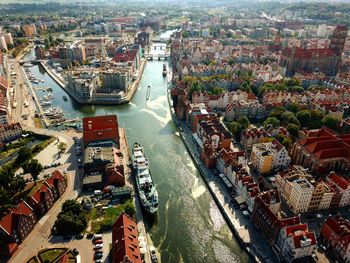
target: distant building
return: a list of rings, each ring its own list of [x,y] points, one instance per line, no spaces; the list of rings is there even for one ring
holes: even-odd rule
[[[8,50],[5,38],[5,36],[0,34],[0,50],[5,51],[7,51]]]
[[[122,213],[114,224],[112,230],[112,247],[113,263],[139,263],[143,262],[141,256],[139,247],[138,232],[138,228],[136,223],[134,220],[124,213]]]
[[[41,46],[36,46],[34,50],[35,50],[35,55],[37,60],[40,60],[44,58],[45,57],[45,53],[44,48],[40,47]]]
[[[100,74],[101,82],[101,89],[105,90],[105,92],[118,92],[120,91],[127,92],[129,89],[131,82],[130,72],[128,68],[121,68],[113,69],[111,68],[105,71],[104,71]]]
[[[346,26],[337,26],[334,30],[329,47],[327,48],[320,48],[308,49],[305,47],[287,47],[283,48],[280,58],[279,64],[287,69],[287,75],[293,75],[297,72],[304,72],[311,73],[316,71],[325,73],[327,75],[335,75],[337,72],[341,58],[348,30]]]
[[[37,34],[36,28],[35,24],[26,24],[22,26],[22,29],[26,37],[32,37]]]
[[[327,218],[321,228],[320,235],[321,237],[326,243],[333,252],[333,255],[335,255],[335,258],[341,262],[350,263],[350,223],[348,219],[344,218],[339,215],[335,215],[337,216]]]

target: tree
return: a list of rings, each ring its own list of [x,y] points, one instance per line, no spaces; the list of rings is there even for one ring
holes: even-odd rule
[[[134,218],[136,211],[134,205],[131,203],[127,203],[125,207],[125,213],[131,217]]]
[[[282,120],[282,116],[285,112],[286,110],[282,107],[277,107],[273,109],[270,114],[269,117],[275,117],[279,120]]]
[[[291,136],[292,136],[297,139],[299,136],[299,127],[295,124],[291,124],[293,123],[289,124],[288,123],[287,130]]]
[[[240,129],[240,125],[239,123],[234,121],[235,122],[230,122],[228,126],[229,131],[237,138],[237,137],[239,134],[241,130]]]
[[[57,146],[58,150],[61,152],[65,152],[66,148],[67,148],[67,144],[63,142],[60,142]]]
[[[310,113],[311,117],[310,122],[308,128],[311,129],[317,129],[322,127],[322,119],[323,119],[325,115],[324,112],[317,110],[310,110]]]
[[[326,115],[322,120],[323,121],[321,121],[323,125],[329,128],[337,131],[339,127],[340,123],[340,120],[337,118],[330,115]]]
[[[280,125],[280,121],[275,117],[268,117],[265,121],[264,123],[264,127],[269,126],[267,125],[272,125],[274,128],[279,126]]]
[[[310,123],[311,119],[311,115],[309,111],[307,110],[301,110],[303,111],[299,111],[296,115],[296,118],[299,120],[301,127],[308,127]]]
[[[289,137],[287,137],[281,134],[278,134],[275,138],[288,150],[292,147],[293,143],[291,138]]]
[[[241,130],[243,130],[249,127],[250,123],[249,119],[245,116],[243,116],[239,118],[238,121],[238,122],[240,126]]]
[[[43,169],[42,165],[36,159],[32,159],[29,161],[25,162],[22,166],[24,173],[30,173],[32,175],[34,182],[36,182],[39,175]]]
[[[294,103],[292,103],[288,105],[287,104],[286,109],[291,112],[296,113],[299,111],[299,107],[298,104]]]
[[[24,146],[25,147],[22,147],[19,151],[18,155],[16,159],[16,163],[19,164],[23,163],[32,158],[32,153],[30,149],[28,147]]]

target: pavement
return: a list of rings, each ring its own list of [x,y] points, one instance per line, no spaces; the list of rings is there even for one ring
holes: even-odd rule
[[[24,262],[32,256],[36,254],[40,249],[65,245],[71,248],[77,248],[82,257],[82,262],[92,262],[92,250],[86,249],[88,244],[85,244],[84,240],[78,240],[67,242],[63,242],[59,239],[51,237],[51,229],[61,209],[62,203],[67,200],[76,198],[79,194],[81,186],[81,175],[77,167],[74,145],[72,138],[76,134],[65,132],[60,132],[43,129],[39,129],[32,127],[28,127],[27,130],[46,135],[54,136],[67,142],[67,150],[62,158],[66,161],[64,165],[46,170],[45,173],[49,173],[56,169],[61,170],[67,169],[67,188],[65,192],[61,197],[53,206],[45,216],[41,218],[32,231],[19,247],[18,251],[10,258],[9,263],[13,263]]]

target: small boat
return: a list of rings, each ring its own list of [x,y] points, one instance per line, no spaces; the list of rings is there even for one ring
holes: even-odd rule
[[[147,88],[146,95],[146,100],[148,101],[150,98],[150,91],[151,87],[150,84]]]
[[[167,76],[167,71],[166,64],[163,64],[163,67],[162,76],[165,77]]]
[[[32,83],[37,84],[39,83],[39,81],[35,79],[36,80],[31,80]]]
[[[49,87],[45,90],[52,92],[54,90],[50,87]]]
[[[68,100],[67,96],[63,95],[65,96],[62,97],[64,101],[67,101]]]
[[[23,66],[26,67],[31,67],[34,65],[32,63],[28,62],[26,63],[24,63]]]
[[[51,101],[43,101],[45,102],[41,102],[40,105],[46,107],[46,106],[50,106],[51,105]]]

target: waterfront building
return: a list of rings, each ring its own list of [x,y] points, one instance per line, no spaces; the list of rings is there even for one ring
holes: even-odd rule
[[[289,263],[294,262],[297,260],[303,260],[307,261],[309,257],[311,259],[313,252],[317,242],[314,232],[309,231],[307,224],[303,224],[289,225],[284,227],[280,232],[277,242],[275,246],[283,262],[287,262]]]
[[[344,218],[338,214],[333,217],[331,216],[327,218],[321,228],[320,237],[325,241],[327,245],[332,251],[335,258],[341,262],[346,262],[346,263],[350,262],[350,223],[348,219]]]
[[[297,216],[284,218],[280,212],[280,207],[281,203],[278,191],[276,190],[272,190],[264,192],[257,195],[255,199],[253,210],[251,218],[252,218],[253,223],[256,227],[262,234],[270,246],[273,246],[276,242],[280,232],[282,228],[289,225],[293,225],[300,224],[300,218]]]
[[[84,170],[83,187],[86,188],[100,188],[106,185],[116,185],[121,186],[125,185],[125,172],[123,160],[123,155],[120,149],[120,140],[119,127],[116,115],[112,115],[106,116],[87,117],[83,118],[83,140],[85,147],[83,166]]]
[[[67,89],[72,92],[81,99],[85,101],[88,101],[92,99],[95,91],[100,85],[100,80],[97,73],[93,71],[74,71],[67,75]]]
[[[114,224],[112,228],[112,247],[113,263],[122,263],[120,262],[129,263],[141,263],[142,261],[141,255],[139,247],[138,232],[138,228],[136,223],[134,220],[124,213],[122,213],[118,218]]]
[[[303,167],[308,168],[311,173],[327,174],[331,171],[344,171],[350,169],[350,161],[348,154],[350,148],[349,144],[350,140],[350,134],[346,134],[338,135],[333,131],[324,127],[322,129],[306,131],[298,141],[296,142],[291,151],[292,160],[294,164],[302,165]]]
[[[149,33],[145,31],[142,31],[136,34],[138,35],[136,36],[134,42],[137,44],[142,45],[140,46],[144,49],[147,45],[148,47],[150,43],[150,35]]]
[[[45,52],[43,47],[37,46],[36,46],[34,50],[35,50],[35,55],[37,60],[40,60],[44,58],[45,56]]]
[[[12,123],[14,124],[9,124],[1,125],[0,123],[0,143],[7,143],[17,139],[21,137],[23,131],[21,126],[20,123]]]
[[[125,93],[128,91],[131,84],[130,70],[131,69],[122,67],[119,67],[115,68],[110,68],[101,72],[100,76],[101,80],[101,89],[105,91],[106,92],[119,92],[121,91]]]

